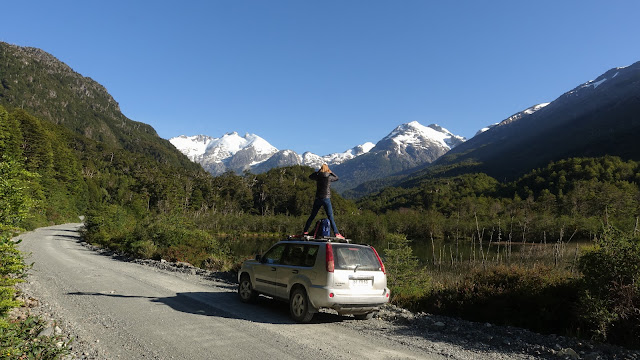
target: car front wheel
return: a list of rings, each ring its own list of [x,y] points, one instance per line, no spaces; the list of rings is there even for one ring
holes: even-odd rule
[[[298,322],[303,323],[310,322],[314,315],[312,308],[309,302],[307,294],[304,288],[298,287],[292,293],[290,297],[290,313],[293,319]]]

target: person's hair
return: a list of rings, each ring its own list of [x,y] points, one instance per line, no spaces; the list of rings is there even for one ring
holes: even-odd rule
[[[329,168],[327,164],[323,164],[320,169],[319,172],[324,172],[329,173],[332,171]]]

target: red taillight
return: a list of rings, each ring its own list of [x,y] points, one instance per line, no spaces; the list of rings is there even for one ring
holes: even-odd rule
[[[384,274],[386,274],[386,271],[383,263],[380,257],[375,249],[376,248],[371,247],[375,254],[379,262],[381,269]]]
[[[326,268],[327,272],[334,272],[335,265],[334,262],[334,257],[332,247],[332,245],[328,243],[326,245]]]

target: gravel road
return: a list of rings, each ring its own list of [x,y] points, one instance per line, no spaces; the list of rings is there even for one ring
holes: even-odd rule
[[[330,313],[319,313],[311,324],[297,324],[288,317],[288,305],[261,297],[257,304],[243,304],[238,300],[235,283],[227,277],[185,265],[154,261],[132,261],[104,251],[99,251],[83,243],[77,231],[83,224],[66,224],[39,229],[21,235],[20,249],[31,254],[27,261],[35,263],[27,282],[22,286],[23,296],[37,299],[38,305],[32,311],[56,322],[62,335],[73,339],[71,359],[428,359],[640,359],[640,353],[615,347],[599,345],[553,335],[544,336],[520,329],[476,323],[426,314],[415,314],[390,306],[384,309],[376,319],[360,321]]]

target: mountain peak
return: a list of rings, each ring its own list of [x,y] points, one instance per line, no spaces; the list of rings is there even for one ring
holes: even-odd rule
[[[455,135],[446,129],[436,124],[432,124],[428,126],[424,126],[417,121],[413,121],[408,123],[402,124],[397,127],[388,135],[382,140],[391,140],[401,148],[407,147],[408,145],[424,147],[428,147],[435,143],[447,150],[452,148],[465,141],[464,137]]]

